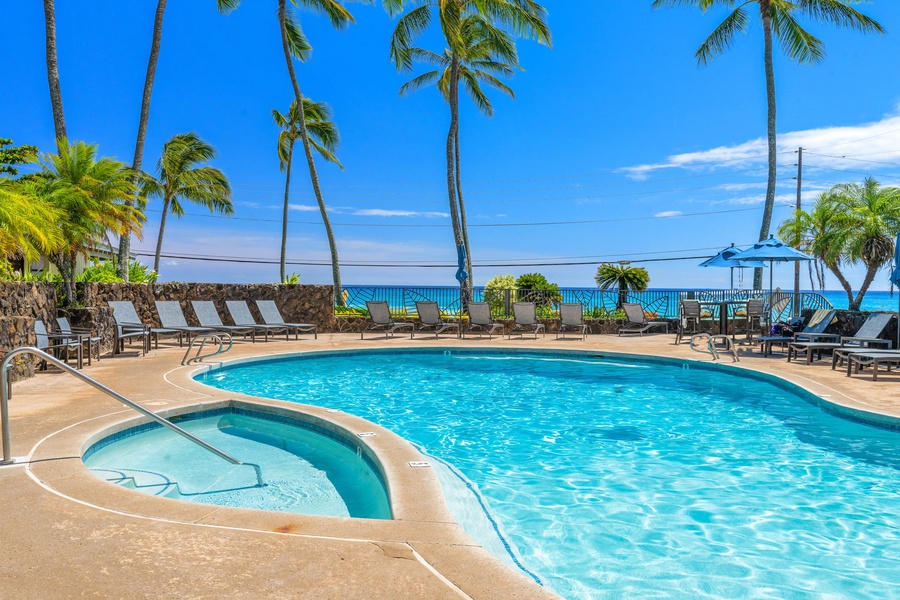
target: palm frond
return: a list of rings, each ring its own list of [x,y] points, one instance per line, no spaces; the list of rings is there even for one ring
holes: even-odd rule
[[[794,0],[800,11],[816,21],[830,23],[838,26],[852,29],[867,33],[885,33],[884,29],[880,23],[856,10],[848,4],[859,0]]]
[[[285,29],[289,50],[292,56],[303,62],[307,61],[310,57],[312,52],[312,47],[305,35],[295,12],[290,6],[285,12],[284,20]]]
[[[401,86],[399,93],[402,97],[418,90],[425,86],[432,84],[437,81],[440,75],[440,71],[434,70],[422,74],[414,78]]]
[[[432,18],[430,6],[424,5],[407,13],[399,19],[392,34],[390,42],[390,56],[391,60],[399,71],[409,71],[412,67],[412,59],[410,51],[415,41],[429,26]]]
[[[781,45],[784,52],[789,58],[802,64],[807,63],[817,63],[825,59],[825,51],[822,42],[803,28],[788,11],[779,8],[773,3],[771,11],[773,30]]]
[[[728,49],[733,42],[736,33],[746,31],[749,24],[749,17],[747,13],[742,7],[738,7],[723,20],[707,38],[695,53],[699,64],[705,65],[716,56]]]
[[[335,29],[341,29],[352,23],[355,23],[353,16],[343,5],[339,0],[291,0],[294,5],[305,8],[309,11],[315,14],[325,14]]]

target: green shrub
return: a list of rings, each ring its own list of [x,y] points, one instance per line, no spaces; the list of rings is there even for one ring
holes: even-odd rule
[[[549,282],[546,277],[539,273],[528,273],[522,275],[516,279],[516,287],[519,289],[518,300],[524,302],[534,302],[540,306],[548,307],[562,300],[562,296],[558,285]]]
[[[504,308],[505,294],[505,290],[517,290],[515,277],[510,274],[501,274],[496,276],[487,282],[484,288],[484,300],[489,303],[492,312],[499,312]]]

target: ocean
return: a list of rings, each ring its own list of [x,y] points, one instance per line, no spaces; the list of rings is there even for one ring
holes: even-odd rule
[[[866,292],[861,306],[861,310],[866,311],[873,311],[896,312],[900,301],[900,291],[895,290],[892,295],[890,291],[873,291],[871,290]],[[816,291],[831,303],[834,308],[841,309],[848,309],[848,301],[846,293],[842,290]]]

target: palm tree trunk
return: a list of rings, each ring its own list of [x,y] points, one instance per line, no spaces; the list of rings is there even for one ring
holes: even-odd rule
[[[770,0],[760,0],[760,8],[763,25],[764,37],[764,55],[767,101],[767,116],[768,165],[767,188],[762,221],[760,231],[759,240],[763,241],[769,237],[776,190],[777,151],[776,140],[776,99],[773,57],[772,23],[770,8]],[[754,289],[762,289],[762,269],[757,267],[754,271]]]
[[[458,99],[459,59],[454,55],[451,61],[451,70],[448,101],[451,119],[448,131],[446,146],[447,179],[449,207],[455,247],[463,242],[458,205],[458,200],[456,188],[455,144],[458,122]]]
[[[460,145],[459,134],[459,128],[457,122],[457,129],[454,136],[455,154],[455,180],[460,220],[460,227],[466,254],[466,269],[469,275],[465,283],[468,291],[471,292],[473,288],[473,274],[471,254],[467,229],[466,214],[463,195],[461,177]]]
[[[852,293],[852,286],[837,266],[826,265],[829,270],[835,275],[848,297],[848,306],[852,306],[854,301]]]
[[[300,114],[299,125],[300,136],[305,152],[313,190],[321,213],[330,249],[334,287],[334,301],[337,306],[344,306],[338,253],[334,236],[321,190],[306,126],[303,104],[303,97],[294,70],[286,32],[285,19],[285,0],[278,0],[278,17],[281,33],[284,56]]]
[[[57,267],[62,278],[62,284],[63,292],[65,296],[64,305],[70,307],[76,305],[75,278],[75,264],[77,255],[66,250],[64,250],[51,256],[51,260]]]
[[[863,299],[869,287],[877,274],[879,268],[877,265],[871,266],[871,265],[867,268],[865,277],[856,297],[849,305],[849,310],[859,310]]]
[[[167,0],[158,0],[154,24],[150,55],[145,79],[137,137],[132,168],[135,185],[137,185],[142,166],[142,160],[149,117],[152,90],[161,42],[162,27]],[[128,281],[130,253],[130,233],[127,232],[120,237],[118,256],[118,274],[124,281]],[[153,269],[158,272],[159,249],[157,252],[156,265]],[[134,206],[134,201],[127,201],[130,206]],[[165,219],[165,211],[162,218]]]
[[[281,251],[280,254],[280,281],[284,282],[286,278],[286,271],[285,267],[286,259],[286,249],[288,226],[289,198],[289,194],[291,175],[293,152],[293,139],[291,139],[286,167],[286,178],[284,198]]]
[[[67,135],[61,93],[58,68],[56,40],[55,9],[54,0],[43,0],[46,36],[46,60],[51,104],[53,115],[56,139],[67,139]]]
[[[160,258],[166,220],[170,203],[170,199],[165,197],[164,201],[159,229],[158,240],[155,255],[153,270],[159,275],[159,268]]]

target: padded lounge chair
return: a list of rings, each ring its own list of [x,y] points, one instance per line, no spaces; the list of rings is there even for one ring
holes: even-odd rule
[[[487,332],[490,338],[492,338],[492,333],[498,329],[503,330],[504,324],[493,321],[489,303],[485,302],[468,302],[467,307],[469,318],[469,326],[463,334],[464,338],[466,333],[474,332],[480,335]]]
[[[287,340],[289,341],[289,329],[283,325],[276,325],[258,324],[253,317],[247,304],[246,301],[236,301],[230,300],[225,302],[227,308],[235,325],[247,327],[253,327],[256,331],[260,331],[264,333],[265,340],[267,343],[269,333],[275,334],[284,332]]]
[[[114,311],[113,315],[116,322],[116,340],[113,353],[116,354],[124,351],[124,341],[136,338],[141,339],[143,355],[150,351],[151,343],[151,337],[155,339],[158,348],[159,335],[168,335],[177,336],[180,342],[182,333],[177,331],[154,328],[150,325],[143,323],[138,315],[132,302],[128,301],[108,301],[107,303]]]
[[[587,326],[584,321],[583,310],[582,304],[578,303],[559,303],[560,313],[560,324],[555,336],[558,340],[560,335],[564,335],[569,332],[575,332],[580,334],[583,341],[586,336]]]
[[[626,315],[628,322],[624,325],[617,327],[617,334],[621,336],[624,333],[637,333],[641,335],[654,327],[665,327],[665,333],[668,333],[669,322],[665,321],[648,321],[642,305],[638,303],[623,303],[622,307]]]
[[[779,344],[786,348],[790,343],[803,341],[810,342],[816,341],[823,338],[834,337],[833,334],[824,334],[824,329],[831,323],[834,318],[836,311],[831,309],[817,309],[811,316],[803,330],[794,334],[793,336],[760,336],[758,339],[763,357],[767,356],[771,353],[773,344]]]
[[[36,337],[36,346],[38,349],[54,355],[58,357],[61,350],[65,350],[65,361],[67,365],[72,351],[75,351],[76,361],[76,365],[79,370],[83,367],[83,342],[80,336],[72,337],[71,335],[65,336],[61,334],[54,334],[48,332],[45,325],[41,319],[34,322],[34,330]],[[47,367],[46,360],[42,360],[40,370],[46,370]]]
[[[299,332],[314,334],[314,339],[317,339],[317,325],[306,323],[289,323],[285,322],[275,302],[271,300],[257,300],[256,304],[265,324],[270,325],[287,327],[289,330],[293,330],[295,334],[295,339],[298,339]]]
[[[847,337],[842,337],[835,334],[822,334],[821,340],[826,336],[833,341],[800,341],[789,343],[787,359],[789,363],[793,358],[798,358],[800,354],[805,354],[806,364],[810,364],[815,356],[820,357],[824,351],[845,347],[857,347],[880,346],[890,349],[890,340],[879,339],[878,337],[892,317],[893,313],[871,313],[853,336]]]
[[[439,334],[449,329],[453,329],[459,332],[459,323],[444,322],[441,318],[440,311],[437,303],[428,301],[424,302],[416,301],[416,306],[419,323],[418,331],[433,331],[437,339]],[[411,338],[415,335],[415,328],[411,334]]]
[[[361,332],[361,338],[362,340],[365,332],[379,332],[384,331],[386,340],[389,336],[393,336],[393,332],[399,329],[409,328],[411,331],[411,338],[415,324],[411,322],[396,322],[392,320],[388,303],[384,301],[366,301],[366,306],[369,313],[370,322],[369,327]]]
[[[164,329],[179,331],[186,335],[189,344],[192,336],[211,334],[215,332],[213,328],[189,326],[187,323],[179,301],[156,301],[155,304],[160,321]],[[181,347],[181,338],[179,338],[179,344]]]
[[[93,335],[93,331],[86,328],[76,328],[71,326],[67,317],[57,317],[56,320],[60,336],[70,336],[73,340],[80,338],[82,344],[87,350],[88,365],[91,366],[91,359],[96,347],[96,355],[98,362],[100,359],[100,345],[102,341],[102,337]]]
[[[250,335],[252,343],[255,343],[256,328],[248,326],[230,325],[223,324],[220,317],[217,309],[213,301],[199,301],[195,300],[190,303],[201,326],[207,328],[220,332],[228,333],[230,335]]]
[[[543,335],[545,330],[544,324],[537,322],[536,313],[536,304],[533,302],[517,302],[513,304],[514,324],[508,335],[510,339],[514,333],[520,335],[524,335],[524,333],[533,333],[536,340],[538,331]]]

